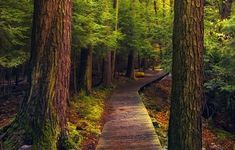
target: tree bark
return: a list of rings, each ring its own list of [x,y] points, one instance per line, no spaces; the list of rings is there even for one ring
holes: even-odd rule
[[[90,93],[92,88],[92,48],[82,48],[81,51],[80,65],[79,70],[79,75],[78,79],[79,91],[81,90],[85,90],[85,92]]]
[[[134,71],[135,73],[134,68],[134,52],[135,51],[131,50],[128,55],[128,61],[127,65],[126,76],[133,79],[135,78],[135,76]]]
[[[203,75],[203,51],[204,47],[203,42],[203,32],[204,34],[203,22],[204,0],[176,0],[174,8],[175,12],[174,17],[173,42],[173,63],[172,74],[173,80],[172,85],[171,108],[169,128],[168,135],[169,138],[168,145],[169,150],[200,150],[202,147],[202,132],[201,125],[202,103]]]
[[[78,90],[78,75],[79,71],[78,67],[79,69],[78,63],[79,65],[79,57],[78,52],[77,50],[73,50],[71,53],[71,67],[70,82],[70,93],[73,94],[77,92]]]
[[[231,14],[232,4],[233,0],[223,0],[222,3],[220,14],[221,15],[221,19],[225,19],[229,18]]]
[[[104,64],[103,68],[104,66],[103,75],[103,85],[106,86],[110,86],[112,83],[112,74],[113,76],[112,71],[112,55],[110,50],[105,57],[104,60]]]
[[[114,0],[113,3],[113,7],[115,10],[115,31],[118,31],[118,27],[119,13],[119,0]],[[115,75],[116,69],[116,50],[117,52],[116,48],[115,50],[111,52],[112,67],[112,79],[115,78],[115,77],[116,73]]]
[[[112,81],[115,77],[116,73],[115,74],[116,70],[116,51],[117,50],[111,52],[111,64],[112,70],[111,68],[112,73],[112,77],[111,75],[112,78],[111,79]]]
[[[31,50],[30,81],[30,89],[24,100],[19,112],[14,121],[10,126],[4,129],[5,132],[3,138],[3,149],[17,149],[24,144],[32,145],[32,149],[57,149],[58,140],[60,136],[65,134],[66,126],[67,122],[66,115],[67,101],[69,97],[69,79],[70,71],[71,27],[71,0],[41,0],[39,1],[34,1],[34,8],[33,29]]]
[[[157,7],[157,2],[158,1],[154,0],[154,10],[156,17],[158,12]]]

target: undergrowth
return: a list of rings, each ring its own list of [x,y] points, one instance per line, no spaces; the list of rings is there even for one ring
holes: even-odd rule
[[[169,118],[170,110],[170,96],[171,78],[169,77],[147,88],[141,93],[141,97],[148,111],[153,123],[156,132],[163,147],[167,147],[167,134]],[[203,142],[203,146],[205,150],[235,150],[235,135],[228,132],[216,126],[214,122],[210,120],[203,119],[203,125],[202,123],[203,130],[202,134]]]
[[[85,95],[85,92],[81,92],[73,97],[70,101],[68,113],[69,120],[68,123],[68,133],[69,139],[71,139],[76,145],[79,149],[83,149],[84,147],[95,148],[96,143],[97,145],[98,138],[101,133],[103,121],[102,122],[103,114],[105,107],[105,101],[109,95],[111,91],[111,88],[97,88],[92,91],[90,95]]]

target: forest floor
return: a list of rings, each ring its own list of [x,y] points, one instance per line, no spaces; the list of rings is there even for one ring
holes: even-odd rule
[[[0,96],[0,128],[5,126],[12,122],[15,116],[17,111],[18,111],[21,101],[22,102],[26,89],[27,91],[28,85],[24,82],[21,83],[21,84],[17,86],[13,85],[12,84],[12,88],[11,86],[12,92],[9,94],[4,96]]]
[[[88,150],[94,150],[98,142],[99,136],[103,127],[104,122],[104,118],[106,118],[108,111],[106,111],[106,104],[105,102],[109,97],[115,87],[123,84],[130,81],[130,80],[120,75],[113,83],[113,85],[107,88],[102,87],[94,88],[90,94],[91,95],[86,95],[82,92],[78,94],[73,95],[69,102],[69,107],[67,112],[68,118],[68,133],[72,143],[76,145],[79,149]],[[19,85],[9,94],[4,96],[0,96],[0,128],[4,127],[11,123],[14,119],[26,92],[29,86],[24,82]]]
[[[76,95],[72,98],[70,102],[68,111],[69,121],[68,126],[70,138],[78,145],[84,150],[93,150],[96,146],[103,127],[105,118],[107,118],[109,113],[110,107],[106,101],[110,96],[114,88],[114,87],[122,85],[131,81],[124,77],[120,77],[114,82],[113,87],[107,88],[95,88],[89,96],[82,94]],[[141,94],[142,99],[148,111],[153,123],[155,130],[159,137],[162,146],[166,146],[167,142],[167,131],[169,118],[169,114],[170,102],[169,100],[171,83],[171,77],[167,76],[161,81],[157,83],[152,84],[148,87],[143,90]],[[212,120],[203,120],[203,146],[208,150],[235,150],[235,136],[223,130],[219,127],[214,125]],[[20,85],[14,90],[15,92],[7,96],[0,96],[0,128],[5,126],[9,124],[14,118],[19,108],[21,102],[24,96],[24,94],[28,86],[24,84]]]
[[[141,94],[142,99],[147,109],[155,127],[155,131],[156,131],[159,137],[161,144],[166,147],[167,145],[167,134],[169,118],[170,110],[170,101],[169,96],[170,98],[171,84],[171,76],[168,76],[164,78],[164,79],[157,83],[152,84],[151,86],[143,90]],[[235,150],[235,136],[230,133],[223,130],[219,127],[214,125],[213,121],[211,120],[207,120],[203,119],[203,147],[207,150]]]

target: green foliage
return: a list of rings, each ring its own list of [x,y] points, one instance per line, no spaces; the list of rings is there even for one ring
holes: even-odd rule
[[[95,52],[101,53],[105,50],[108,51],[106,50],[116,49],[118,46],[118,42],[122,37],[122,36],[121,32],[117,31],[114,30],[115,20],[115,12],[113,8],[112,7],[111,1],[105,0],[90,0],[86,1],[82,0],[75,0],[73,3],[73,38],[73,48],[75,49],[79,49],[82,47],[93,47],[95,50]]]
[[[217,136],[220,140],[225,140],[225,139],[233,137],[234,136],[230,133],[220,129],[215,128],[217,129],[214,130]]]
[[[235,28],[234,19],[235,21],[235,17],[234,15],[231,19],[225,20],[220,20],[218,14],[218,8],[216,12],[216,8],[214,5],[206,7],[205,31],[205,46],[206,50],[205,63],[205,73],[207,78],[210,78],[205,85],[207,89],[211,89],[214,86],[218,86],[221,91],[225,90],[230,91],[234,91],[235,83],[235,73],[234,75],[235,69],[235,56],[234,45],[235,39],[234,34]]]
[[[32,10],[32,2],[29,0],[21,0],[17,1],[11,0],[5,0],[0,2],[0,66],[5,67],[14,67],[23,63],[27,60],[29,55],[28,52],[29,52],[30,30],[31,26],[28,25],[31,24]]]
[[[103,99],[99,99],[92,96],[87,96],[83,95],[78,98],[82,100],[77,100],[78,102],[77,101],[78,108],[80,111],[80,115],[84,116],[88,119],[94,121],[96,121],[100,119],[103,111]]]
[[[142,0],[144,1],[131,1],[125,0],[120,2],[120,8],[119,27],[121,32],[125,35],[123,39],[120,44],[121,45],[119,51],[122,55],[127,53],[131,50],[136,52],[140,58],[144,58],[151,62],[157,61],[159,62],[161,58],[162,61],[166,58],[164,54],[171,50],[171,38],[172,20],[172,16],[170,10],[171,9],[170,5],[170,1],[166,0],[164,5],[162,1],[157,1],[157,11],[156,13],[153,6],[154,2],[153,0],[148,1]],[[155,46],[156,44],[160,45],[161,53]],[[170,66],[169,62],[167,65]],[[170,60],[172,59],[167,59]]]
[[[81,143],[83,139],[83,137],[80,132],[75,128],[77,128],[76,125],[72,124],[73,123],[68,122],[67,128],[68,132],[68,139],[72,140],[73,141],[69,143],[74,143],[79,146]]]
[[[216,107],[217,111],[224,112],[230,114],[234,114],[234,109],[235,100],[233,94],[235,90],[235,53],[234,49],[235,43],[235,23],[234,7],[232,17],[224,20],[220,19],[218,4],[217,6],[216,3],[217,2],[209,1],[210,3],[206,5],[205,10],[205,55],[204,59],[205,65],[204,71],[206,80],[204,85],[207,96],[207,100],[211,103]]]

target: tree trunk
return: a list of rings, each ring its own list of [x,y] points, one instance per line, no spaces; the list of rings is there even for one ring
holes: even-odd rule
[[[174,18],[173,43],[173,63],[172,74],[173,80],[172,85],[171,108],[169,128],[168,135],[169,138],[168,145],[169,150],[200,150],[202,147],[202,135],[201,122],[202,106],[203,72],[203,29],[203,22],[204,0],[193,0],[189,1],[185,0],[179,0],[175,2],[174,10],[175,10]]]
[[[18,67],[13,68],[13,74],[15,77],[15,86],[18,86],[19,85],[19,81],[20,75],[21,66],[16,66]]]
[[[158,1],[154,0],[154,10],[156,17],[158,12],[157,8],[158,6],[157,7],[157,2]]]
[[[79,70],[78,83],[79,87],[79,91],[81,90],[85,90],[88,93],[90,93],[92,88],[92,48],[82,48],[81,50],[80,65]]]
[[[71,67],[70,82],[70,93],[73,94],[77,92],[78,90],[78,71],[79,73],[78,65],[79,63],[78,52],[77,50],[73,50],[71,53]]]
[[[166,17],[166,0],[162,0],[162,13],[163,17]]]
[[[115,69],[116,65],[116,51],[112,51],[111,54],[111,61],[112,65],[111,63],[112,70],[111,68],[112,73],[112,77],[111,75],[112,78],[111,79],[112,81],[115,77],[116,67]]]
[[[66,115],[67,101],[69,97],[69,75],[70,71],[71,27],[71,1],[67,0],[60,1],[58,0],[41,0],[39,1],[34,1],[34,10],[32,42],[31,64],[30,71],[30,89],[24,100],[19,112],[14,121],[10,126],[4,129],[5,132],[3,138],[3,149],[18,149],[21,145],[26,144],[32,145],[32,149],[38,149],[42,150],[47,149],[57,149],[57,145],[59,137],[65,134],[66,124],[67,124]]]
[[[135,78],[134,71],[134,52],[135,51],[131,50],[128,55],[128,60],[127,67],[126,76],[133,79]]]
[[[103,75],[103,85],[108,86],[110,86],[112,83],[112,59],[111,61],[112,55],[110,50],[105,57],[104,60],[104,64],[103,68],[104,66]]]
[[[146,58],[142,58],[141,63],[141,67],[142,65],[143,71],[144,71],[148,69],[147,65],[147,61]]]
[[[223,0],[222,3],[221,10],[220,11],[221,19],[225,19],[229,18],[231,14],[232,4],[233,0]]]
[[[141,71],[141,61],[140,54],[139,53],[141,52],[138,52],[138,70]]]
[[[118,31],[118,27],[119,13],[119,0],[114,0],[113,3],[113,7],[115,10],[115,31]],[[116,48],[115,50],[111,52],[112,67],[112,79],[115,78],[116,68]]]
[[[170,0],[170,14],[174,13],[173,12],[174,6],[174,0]]]

